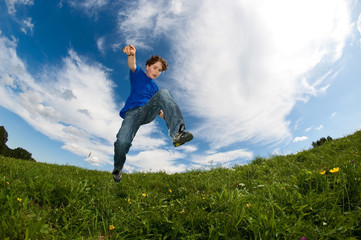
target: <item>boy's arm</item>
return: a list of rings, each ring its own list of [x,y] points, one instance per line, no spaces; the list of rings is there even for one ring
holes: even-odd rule
[[[127,54],[128,56],[128,65],[131,71],[134,72],[136,69],[136,61],[135,54],[136,50],[134,46],[132,45],[128,45],[130,46],[126,46],[123,48],[123,52]]]

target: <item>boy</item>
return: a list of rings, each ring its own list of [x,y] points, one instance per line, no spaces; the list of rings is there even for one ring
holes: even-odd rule
[[[128,65],[130,69],[130,74],[131,92],[123,108],[120,112],[120,116],[124,119],[121,127],[117,135],[117,139],[114,144],[114,164],[113,177],[116,182],[120,182],[122,178],[122,170],[126,159],[126,155],[131,147],[131,144],[140,126],[152,122],[155,118],[158,115],[164,119],[167,125],[172,142],[175,147],[179,146],[193,139],[193,135],[189,132],[185,131],[185,123],[181,111],[167,90],[163,89],[159,90],[157,85],[153,80],[157,78],[162,72],[167,70],[168,65],[164,59],[158,56],[152,56],[146,63],[146,72],[137,66],[135,55],[136,49],[132,44],[123,48],[123,52],[128,55]]]

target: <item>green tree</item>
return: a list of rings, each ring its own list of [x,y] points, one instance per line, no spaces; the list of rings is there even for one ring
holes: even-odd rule
[[[4,127],[5,126],[0,126],[0,155],[26,160],[34,161],[36,160],[32,158],[32,154],[26,150],[22,148],[19,147],[15,149],[10,149],[6,144],[6,143],[8,140],[8,134]]]
[[[8,140],[8,134],[4,127],[5,126],[0,126],[0,154],[5,154],[7,149],[6,143]]]

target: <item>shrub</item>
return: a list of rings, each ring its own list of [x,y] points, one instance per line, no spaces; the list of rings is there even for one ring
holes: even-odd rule
[[[314,148],[321,146],[326,142],[328,141],[332,141],[333,139],[329,136],[328,135],[327,139],[323,137],[316,142],[312,142],[313,149]]]

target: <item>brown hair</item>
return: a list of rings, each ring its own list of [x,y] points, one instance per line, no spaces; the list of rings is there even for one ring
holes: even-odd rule
[[[157,55],[155,56],[151,56],[151,58],[146,61],[146,65],[150,66],[156,63],[156,62],[160,62],[162,65],[162,71],[166,71],[168,67],[168,65],[166,61],[166,60],[161,57]]]

